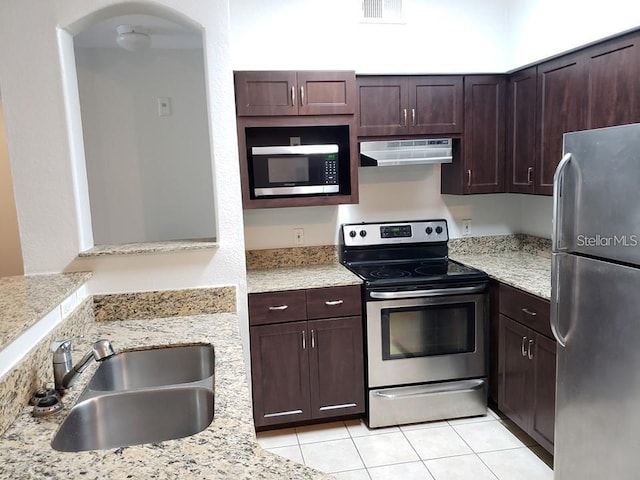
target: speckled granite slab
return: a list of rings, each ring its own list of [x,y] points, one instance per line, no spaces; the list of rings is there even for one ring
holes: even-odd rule
[[[52,360],[50,346],[52,341],[70,338],[74,346],[86,349],[89,342],[84,336],[89,326],[93,321],[93,305],[91,299],[87,299],[71,313],[69,317],[44,339],[31,349],[18,365],[0,379],[0,432],[4,431],[14,420],[28,402],[33,392],[49,383],[53,384]]]
[[[543,256],[549,259],[551,254],[551,241],[548,239],[522,234],[516,234],[512,235],[485,236],[475,237],[465,237],[453,239],[448,242],[450,255],[459,254],[477,254],[490,253],[513,252],[520,252]]]
[[[196,315],[216,313],[236,313],[236,298],[235,287],[221,287],[142,292],[102,295],[94,295],[95,309],[95,316],[97,321],[110,320],[138,319]]]
[[[73,453],[58,452],[51,448],[50,442],[69,409],[97,367],[95,363],[80,378],[78,383],[65,398],[66,408],[60,415],[44,419],[34,419],[26,408],[23,413],[0,439],[0,478],[51,479],[99,478],[118,479],[177,479],[322,479],[330,477],[304,466],[262,450],[256,442],[251,414],[251,405],[238,328],[238,317],[233,314],[217,314],[182,318],[113,322],[95,322],[88,334],[90,338],[108,338],[117,350],[148,345],[210,343],[214,345],[216,357],[214,421],[206,430],[190,437],[163,442],[115,449]]]
[[[247,273],[248,293],[261,293],[279,291],[318,288],[361,284],[362,280],[340,264],[335,264],[292,267],[286,268],[276,268],[260,270],[249,270]]]
[[[40,320],[55,308],[72,293],[85,283],[91,276],[91,272],[78,272],[78,273],[4,277],[0,279],[0,349],[5,347],[14,340],[25,330]]]
[[[116,255],[128,255],[158,253],[167,253],[194,250],[213,249],[219,248],[216,239],[203,239],[201,240],[183,240],[159,242],[153,242],[106,245],[98,245],[88,250],[79,253],[78,257],[90,257]]]
[[[338,261],[338,254],[337,246],[331,245],[326,246],[316,246],[289,248],[252,250],[246,252],[246,262],[248,270],[280,268],[302,266],[332,264]]]

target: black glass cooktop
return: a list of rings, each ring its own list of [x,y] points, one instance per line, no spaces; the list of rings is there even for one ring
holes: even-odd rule
[[[346,265],[349,269],[362,278],[368,286],[389,286],[413,284],[418,285],[426,284],[461,283],[484,281],[489,277],[483,272],[446,259],[437,260],[378,263],[365,263],[353,265]]]

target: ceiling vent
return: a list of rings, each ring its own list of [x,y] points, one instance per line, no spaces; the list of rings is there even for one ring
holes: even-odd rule
[[[367,23],[386,23],[390,24],[399,23],[404,23],[404,19],[402,7],[402,0],[362,0],[362,22]]]

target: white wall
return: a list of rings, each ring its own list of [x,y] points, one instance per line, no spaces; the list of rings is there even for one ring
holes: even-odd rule
[[[331,207],[305,207],[282,209],[261,209],[244,211],[246,249],[276,248],[293,246],[293,228],[304,228],[305,245],[337,244],[338,238],[337,227],[343,223],[367,221],[393,221],[444,218],[448,220],[451,238],[461,237],[461,220],[470,218],[472,235],[492,235],[516,233],[520,231],[520,203],[514,195],[506,194],[463,196],[440,194],[440,166],[417,165],[373,168],[360,167],[360,204]]]
[[[361,0],[231,0],[232,53],[233,68],[237,70],[320,69],[354,69],[359,73],[411,73],[500,72],[506,69],[508,59],[504,55],[507,39],[507,20],[509,0],[456,0],[403,0],[406,24],[396,25],[366,24],[359,22]]]
[[[98,245],[215,237],[215,225],[203,55],[202,49],[147,49],[135,52],[106,48],[75,48],[81,106],[94,242]],[[170,97],[172,115],[160,117],[158,111],[158,97]]]
[[[3,107],[1,97],[0,100],[0,277],[14,275],[23,275],[22,257],[14,196],[5,128],[4,123]]]
[[[89,284],[89,294],[227,285],[237,286],[238,306],[245,349],[248,345],[245,265],[232,72],[229,54],[229,12],[227,0],[192,1],[178,0],[139,0],[131,5],[115,0],[23,0],[19,2],[0,1],[0,65],[7,130],[10,134],[9,148],[26,274],[92,269],[94,275]],[[73,46],[70,35],[107,16],[121,15],[127,13],[154,14],[203,28],[210,129],[219,248],[215,250],[182,253],[101,258],[82,260],[76,258],[91,229],[86,207],[87,195],[81,187],[83,173],[73,165],[84,164],[82,153],[78,94],[74,93],[73,56]],[[66,27],[71,33],[57,30]]]
[[[640,26],[640,2],[629,0],[610,0],[605,2],[597,0],[515,0],[511,2],[509,13],[507,54],[509,58],[509,69],[513,69],[583,45]]]

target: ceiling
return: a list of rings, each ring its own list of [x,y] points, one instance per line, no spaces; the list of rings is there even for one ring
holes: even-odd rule
[[[193,28],[170,21],[156,16],[146,15],[124,15],[110,18],[96,23],[73,37],[75,46],[81,48],[117,48],[115,30],[118,25],[129,25],[142,27],[147,30],[151,38],[151,48],[163,48],[186,49],[202,48],[202,39],[201,32]]]

